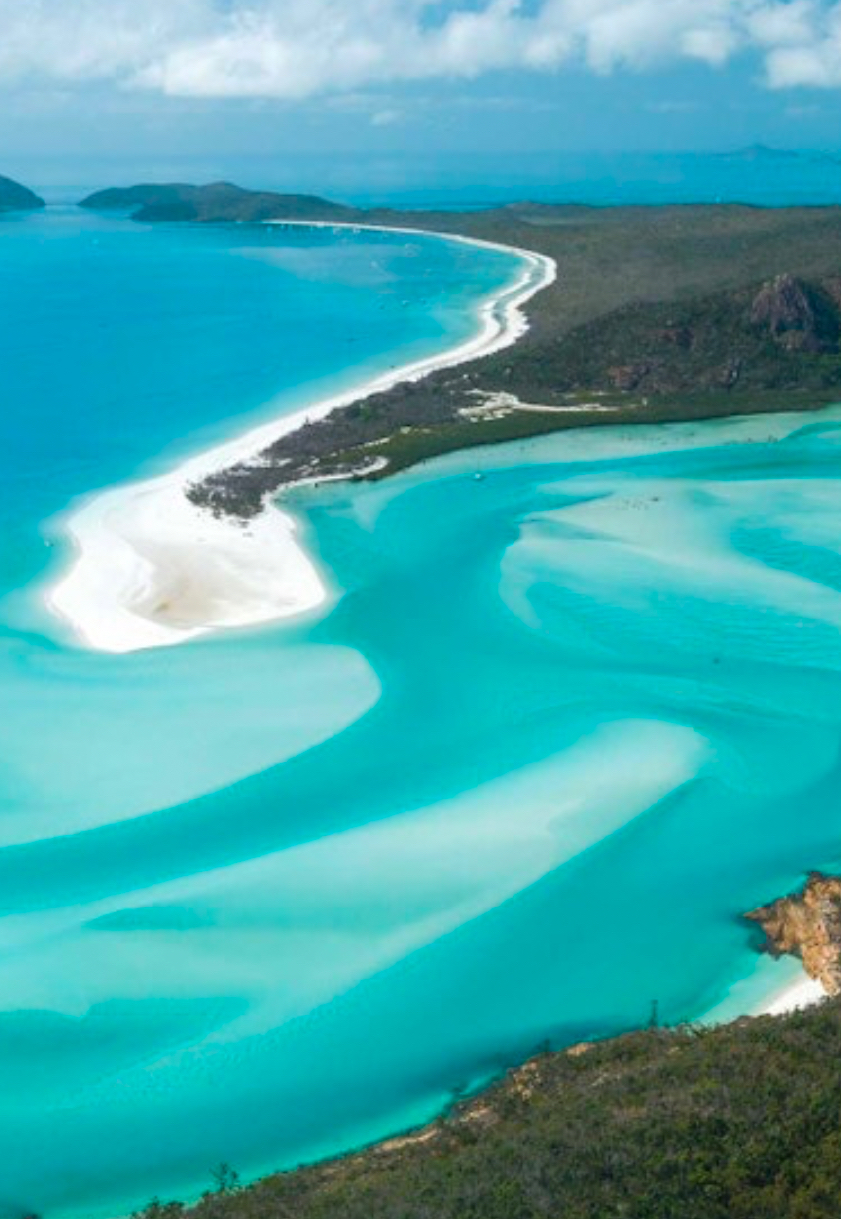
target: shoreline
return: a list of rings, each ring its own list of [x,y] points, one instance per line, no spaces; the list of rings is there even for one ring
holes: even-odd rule
[[[116,579],[136,599],[123,612],[148,624],[151,642],[129,647],[106,647],[99,650],[119,652],[178,643],[207,632],[295,615],[324,604],[330,594],[297,539],[293,517],[277,508],[267,492],[260,515],[247,523],[218,517],[191,504],[184,494],[184,471],[200,467],[209,458],[243,444],[250,436],[270,430],[275,438],[284,423],[302,427],[324,403],[318,403],[180,462],[171,474],[145,482],[124,484],[86,498],[80,510],[67,517],[66,526],[80,556],[85,546],[104,580]],[[823,989],[806,975],[768,992],[750,1015],[783,1016],[823,1000]],[[293,600],[288,611],[240,622],[226,619],[224,614],[248,613],[262,613],[268,603],[276,609],[291,586],[297,594],[313,599],[311,608],[295,609]],[[189,611],[195,612],[195,595],[200,589],[218,619],[203,626],[189,623]],[[325,222],[280,221],[291,226],[363,229],[413,233],[417,230]],[[477,316],[493,322],[495,310],[503,314],[495,320],[504,327],[503,296],[497,294],[483,305]],[[132,529],[138,520],[154,543],[153,554]],[[296,576],[285,564],[293,553],[304,561]],[[122,617],[116,624],[116,636],[137,626]],[[374,390],[347,395],[347,402],[364,401]],[[273,597],[266,597],[266,580],[279,577]],[[433,367],[416,374],[418,380],[445,365],[430,359]],[[165,533],[174,529],[179,541],[171,551]],[[341,409],[344,396],[335,400],[327,413]],[[114,634],[115,623],[97,628]],[[203,537],[195,536],[196,522],[200,520]],[[259,461],[262,449],[244,460]],[[406,370],[394,370],[400,384]],[[229,597],[231,585],[237,589],[237,599]],[[576,409],[531,406],[539,410]],[[246,554],[241,544],[250,538]],[[496,246],[500,249],[517,251],[515,247]],[[449,352],[451,357],[467,343]],[[421,367],[426,360],[405,368]]]
[[[119,654],[182,643],[215,631],[261,625],[318,610],[330,599],[326,584],[298,540],[295,519],[275,506],[267,492],[258,515],[247,521],[216,514],[191,502],[186,493],[191,486],[236,465],[256,463],[269,445],[309,424],[371,396],[513,346],[530,328],[523,306],[557,279],[557,264],[551,257],[521,248],[459,235],[385,226],[298,220],[265,223],[309,228],[396,233],[457,242],[516,255],[525,264],[521,275],[478,306],[478,334],[438,354],[411,362],[353,388],[259,426],[186,460],[170,473],[95,493],[72,505],[57,521],[74,548],[70,564],[44,595],[49,609],[70,627],[77,642],[93,650]]]
[[[830,997],[820,982],[807,974],[804,969],[802,977],[778,991],[766,997],[752,1014],[758,1016],[780,1016],[803,1010],[822,1002]]]
[[[245,522],[192,504],[185,493],[191,484],[239,463],[255,463],[271,443],[372,395],[513,346],[530,328],[522,306],[557,279],[557,264],[553,258],[527,249],[458,234],[351,222],[272,220],[264,222],[282,227],[394,233],[452,241],[516,255],[524,261],[523,273],[504,289],[481,302],[477,315],[481,327],[475,336],[437,355],[415,360],[352,388],[269,422],[186,459],[170,473],[93,494],[59,518],[76,551],[68,570],[45,594],[49,608],[68,623],[80,642],[94,650],[117,654],[180,644],[215,631],[255,626],[316,611],[329,601],[330,590],[298,540],[295,518],[275,506],[272,493],[266,493],[259,515]],[[762,997],[751,1015],[783,1015],[817,1004],[828,996],[822,985],[804,972],[801,978]]]

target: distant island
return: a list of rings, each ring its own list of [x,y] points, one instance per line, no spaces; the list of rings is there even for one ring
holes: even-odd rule
[[[200,187],[184,184],[143,185],[99,191],[81,201],[80,206],[89,210],[129,212],[132,219],[143,222],[209,222],[242,221],[257,222],[272,219],[304,218],[320,221],[335,221],[352,220],[360,214],[354,209],[312,195],[279,195],[274,193],[249,191],[224,181]]]
[[[836,155],[818,150],[796,150],[771,147],[761,143],[757,143],[738,150],[712,154],[716,159],[729,161],[770,162],[799,162],[830,165],[838,167],[841,163]]]
[[[45,201],[32,191],[12,179],[0,176],[0,213],[14,211],[35,210],[42,209],[45,205]]]
[[[223,183],[204,187],[170,185],[111,190],[90,196],[82,207],[119,209],[143,221],[309,221],[439,232],[531,250],[556,260],[560,277],[528,303],[529,331],[513,348],[397,386],[282,437],[255,460],[224,470],[191,488],[195,503],[244,518],[255,515],[268,495],[303,477],[356,473],[378,457],[374,478],[443,452],[568,428],[613,423],[679,421],[747,413],[818,408],[841,399],[841,207],[760,209],[735,204],[605,208],[520,204],[479,212],[401,212],[384,209],[363,211],[315,197],[254,192]]]

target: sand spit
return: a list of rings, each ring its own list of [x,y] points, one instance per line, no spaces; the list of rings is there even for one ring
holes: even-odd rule
[[[344,393],[257,428],[232,441],[190,459],[168,475],[115,488],[73,506],[62,523],[76,551],[68,569],[46,595],[49,606],[69,623],[80,643],[113,654],[174,645],[216,630],[254,626],[314,611],[323,605],[329,595],[324,581],[299,541],[294,520],[268,501],[259,517],[246,523],[231,517],[217,517],[191,503],[184,493],[189,486],[234,465],[254,461],[281,436],[368,396],[513,345],[529,327],[522,307],[533,296],[556,279],[556,262],[533,252],[457,236],[394,228],[381,231],[444,239],[520,255],[524,268],[516,281],[481,303],[479,332],[467,342],[429,358],[403,366]],[[362,226],[282,221],[282,225],[357,231]]]

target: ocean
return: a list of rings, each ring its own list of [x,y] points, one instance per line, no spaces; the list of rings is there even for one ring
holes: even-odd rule
[[[605,428],[450,456],[376,484],[328,484],[289,491],[282,500],[330,593],[323,607],[280,623],[117,656],[86,649],[43,597],[72,561],[66,519],[97,491],[169,471],[191,455],[271,419],[467,341],[477,332],[479,307],[521,273],[519,257],[428,237],[246,227],[145,227],[63,206],[0,223],[4,404],[0,422],[0,908],[0,1141],[5,1153],[0,1216],[116,1217],[157,1198],[197,1196],[222,1160],[249,1177],[355,1147],[422,1122],[545,1043],[560,1046],[646,1024],[655,1001],[665,1023],[748,1012],[798,976],[792,964],[762,958],[740,913],[791,888],[808,868],[837,865],[840,852],[841,411],[653,428]]]
[[[794,151],[757,146],[718,152],[558,152],[550,150],[514,152],[505,149],[431,154],[418,148],[411,157],[359,152],[286,156],[225,155],[139,161],[135,155],[124,161],[69,158],[7,162],[5,172],[35,186],[51,201],[71,203],[104,186],[150,181],[232,181],[249,188],[313,193],[360,206],[435,209],[483,208],[526,200],[587,204],[595,206],[739,202],[762,207],[841,203],[841,151]]]

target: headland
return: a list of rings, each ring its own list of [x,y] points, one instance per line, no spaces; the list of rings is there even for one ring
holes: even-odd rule
[[[109,505],[101,497],[72,522],[80,550],[81,616],[112,594],[91,577],[113,563],[115,533],[126,543],[127,564],[118,597],[128,615],[107,644],[108,623],[94,645],[119,650],[188,638],[207,629],[276,617],[282,602],[294,613],[326,595],[314,574],[309,600],[291,601],[283,579],[258,609],[242,613],[235,557],[215,568],[216,595],[209,598],[195,530],[219,528],[231,539],[255,537],[262,564],[260,530],[276,535],[287,527],[271,500],[286,483],[329,477],[375,477],[449,449],[586,424],[650,422],[819,407],[839,397],[841,213],[833,208],[763,213],[741,208],[623,209],[623,216],[584,209],[523,209],[529,216],[438,217],[428,224],[398,216],[301,221],[431,230],[519,249],[533,271],[487,309],[481,344],[449,353],[446,362],[400,370],[386,383],[367,387],[363,412],[360,395],[319,405],[280,427],[272,425],[183,467],[171,479],[120,492]],[[455,1105],[447,1120],[348,1159],[272,1178],[242,1193],[230,1183],[199,1205],[196,1218],[225,1216],[424,1215],[431,1205],[442,1218],[470,1213],[534,1216],[546,1213],[545,1200],[572,1216],[619,1212],[629,1196],[652,1213],[688,1213],[701,1181],[721,1214],[823,1214],[814,1195],[838,1138],[836,1081],[826,1066],[826,1047],[840,1037],[837,999],[779,1021],[747,1020],[722,1029],[656,1030],[556,1054],[541,1053],[480,1098]],[[809,964],[816,943],[823,963],[838,929],[836,887],[813,879],[804,894],[755,912],[773,951],[791,951]],[[260,570],[243,555],[242,576],[257,594],[286,561],[279,553]],[[791,1010],[829,987],[820,970],[772,1009]],[[235,216],[166,214],[166,197],[144,221],[252,219]],[[186,511],[180,542],[169,547],[164,532]],[[176,1215],[182,1207],[153,1204],[151,1216]],[[89,542],[101,527],[105,549],[96,557]],[[760,1168],[772,1155],[777,1176],[769,1182]],[[753,1150],[760,1167],[745,1169],[743,1149]],[[831,917],[822,921],[800,913],[814,905]],[[770,1134],[787,1131],[786,1157]],[[161,591],[160,570],[169,570],[169,591]],[[145,641],[136,632],[135,618],[146,620]],[[299,217],[259,217],[297,224]],[[195,575],[183,575],[193,556]]]
[[[773,411],[813,409],[839,399],[841,385],[841,207],[760,209],[737,205],[602,208],[524,204],[477,212],[406,212],[354,209],[319,198],[243,191],[226,183],[205,187],[141,187],[92,195],[83,206],[120,208],[139,221],[322,223],[440,233],[525,251],[557,265],[561,273],[525,304],[525,321],[515,349],[486,349],[420,377],[411,373],[386,389],[363,388],[357,398],[266,445],[257,463],[241,463],[194,484],[191,499],[220,512],[251,518],[274,491],[301,478],[352,475],[361,467],[373,478],[443,452],[567,428],[611,423],[676,421]],[[371,454],[382,458],[371,470]]]
[[[48,595],[48,601],[87,646],[116,653],[177,644],[215,630],[256,625],[316,610],[329,596],[325,582],[296,540],[296,522],[272,502],[273,480],[262,487],[252,511],[209,509],[200,490],[263,464],[271,447],[353,407],[361,397],[387,395],[398,385],[416,384],[431,374],[513,347],[529,327],[523,306],[555,279],[556,269],[551,257],[516,249],[521,269],[511,282],[481,304],[476,335],[434,357],[400,367],[344,394],[326,399],[195,457],[168,475],[98,494],[71,509],[63,525],[76,550],[73,563]],[[357,457],[357,474],[373,474],[386,466],[387,458],[370,452]],[[498,249],[499,243],[447,234],[445,239]],[[326,476],[298,469],[292,481],[301,482]]]
[[[103,191],[83,201],[84,208],[117,211],[141,223],[271,223],[434,234],[520,253],[524,273],[504,294],[485,304],[477,338],[440,358],[409,366],[199,456],[168,477],[99,496],[67,521],[78,557],[49,599],[88,645],[115,652],[175,643],[221,627],[254,625],[322,605],[328,590],[294,539],[294,524],[273,502],[286,485],[332,478],[377,478],[447,451],[605,423],[663,422],[820,407],[841,397],[841,208],[760,209],[737,206],[599,208],[526,204],[470,213],[363,211],[314,196],[251,192],[221,182],[207,187],[155,185]]]

